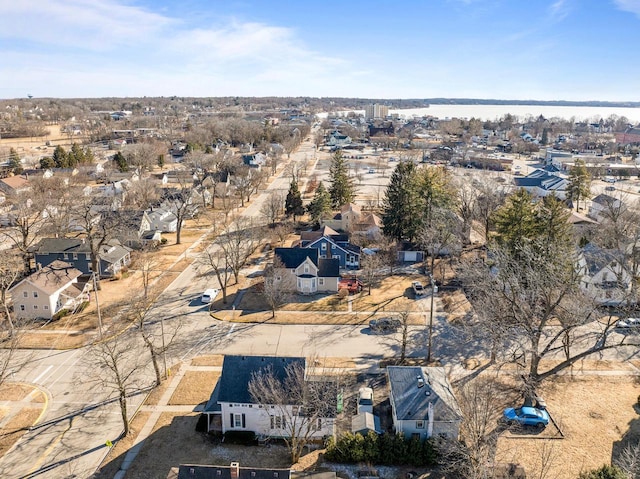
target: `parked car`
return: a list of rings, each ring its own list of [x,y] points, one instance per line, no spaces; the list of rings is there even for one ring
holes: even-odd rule
[[[616,187],[614,186],[606,186],[605,189],[607,191],[615,191],[616,189]]]
[[[621,319],[617,321],[615,327],[622,330],[640,330],[640,318],[630,317],[631,318]]]
[[[417,281],[413,281],[415,282],[412,282],[412,286],[414,293],[416,297],[420,297],[426,294],[426,291],[424,287],[421,282]]]
[[[398,319],[387,317],[382,318],[370,320],[369,325],[371,332],[378,334],[382,334],[395,332],[399,328],[401,323]]]
[[[507,424],[515,424],[525,426],[533,426],[541,429],[547,426],[549,422],[549,413],[545,410],[533,407],[522,407],[518,408],[506,408],[503,413],[503,418]]]
[[[373,168],[369,168],[368,171],[369,174],[373,174],[375,173],[375,169]]]
[[[357,412],[359,414],[365,412],[373,413],[373,389],[368,387],[363,387],[359,389],[358,395]]]
[[[201,302],[206,304],[210,303],[215,300],[216,296],[218,295],[219,291],[218,289],[208,289],[206,290],[205,290],[201,297]]]

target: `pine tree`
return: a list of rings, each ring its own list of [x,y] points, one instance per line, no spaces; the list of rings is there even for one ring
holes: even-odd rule
[[[123,154],[120,151],[115,154],[114,159],[116,163],[120,172],[126,172],[130,169],[129,168],[127,161]]]
[[[68,156],[66,150],[62,146],[58,145],[55,149],[53,155],[53,159],[57,168],[66,168],[69,166],[68,161]]]
[[[304,210],[301,194],[299,190],[298,185],[296,181],[292,181],[288,192],[286,197],[285,204],[285,214],[288,216],[293,216],[294,223],[296,221],[296,217],[304,214],[305,208]]]
[[[450,184],[449,178],[444,168],[423,168],[417,171],[417,191],[422,203],[423,220],[422,222],[424,226],[430,226],[434,209],[439,208],[448,208],[452,203],[455,194]]]
[[[589,198],[591,194],[591,179],[589,173],[583,160],[576,160],[574,165],[569,174],[567,191],[568,197],[572,202],[575,202],[576,212],[579,212],[579,203],[581,199],[585,200]]]
[[[383,210],[382,214],[383,224],[383,231],[386,236],[397,240],[414,239],[421,225],[421,201],[418,195],[417,184],[418,175],[416,166],[411,162],[402,162],[397,165],[392,175],[383,200]]]
[[[67,155],[68,161],[68,166],[72,168],[80,164],[84,164],[85,160],[85,155],[84,151],[78,144],[74,142],[70,150]]]
[[[539,230],[531,194],[522,188],[507,198],[506,203],[501,208],[496,211],[495,216],[496,239],[498,243],[507,246],[510,251],[516,251],[523,242],[532,240],[536,237]]]
[[[95,163],[95,157],[92,150],[88,147],[87,146],[84,150],[84,163],[90,165]]]
[[[165,155],[163,154],[159,154],[157,158],[157,164],[162,170],[165,164]]]
[[[317,187],[313,198],[307,207],[307,211],[315,225],[318,225],[323,218],[331,211],[331,198],[329,193],[324,186],[322,182],[320,182]]]
[[[339,150],[333,156],[329,172],[330,180],[330,184],[329,191],[333,207],[338,208],[353,201],[355,197],[355,186],[352,179],[348,175],[348,165]]]
[[[554,195],[544,197],[538,204],[536,211],[536,220],[538,224],[538,241],[541,252],[544,256],[557,255],[570,261],[572,260],[571,253],[574,247],[572,227],[569,221],[570,213],[563,202]]]
[[[23,169],[21,165],[21,160],[19,155],[14,148],[10,148],[9,161],[9,170],[15,174],[20,174]]]
[[[55,168],[56,164],[52,157],[45,157],[40,160],[40,168],[42,169],[46,169]]]

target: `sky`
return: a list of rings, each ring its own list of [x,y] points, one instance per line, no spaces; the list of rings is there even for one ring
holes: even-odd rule
[[[0,0],[0,98],[40,97],[237,96],[295,96],[381,98],[495,98],[500,99],[640,101],[640,62],[636,51],[640,41],[640,0],[274,0]]]

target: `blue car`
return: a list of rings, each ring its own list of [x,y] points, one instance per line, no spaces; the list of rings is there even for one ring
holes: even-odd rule
[[[549,416],[546,410],[532,407],[522,407],[518,408],[508,408],[504,410],[503,416],[505,421],[509,424],[514,424],[544,428],[549,422]]]

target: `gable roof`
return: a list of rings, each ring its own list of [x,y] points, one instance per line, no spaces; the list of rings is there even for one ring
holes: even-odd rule
[[[231,466],[205,465],[187,465],[179,465],[178,475],[176,479],[231,479]],[[291,479],[291,469],[269,469],[246,467],[238,467],[238,479]]]
[[[317,248],[275,248],[274,253],[282,262],[285,268],[292,269],[297,268],[307,257],[318,267],[319,251]]]
[[[340,262],[339,258],[334,257],[332,258],[320,258],[318,261],[318,277],[324,277],[322,278],[333,277],[339,277]]]
[[[600,194],[598,195],[592,199],[592,203],[595,203],[601,205],[606,205],[615,204],[615,202],[619,201],[619,200],[609,195],[605,194]]]
[[[248,386],[253,374],[265,369],[270,368],[273,372],[274,377],[279,381],[283,381],[286,377],[286,370],[289,365],[299,363],[306,368],[306,362],[305,358],[299,357],[275,357],[253,356],[225,356],[222,368],[222,374],[218,382],[219,388],[217,400],[221,402],[253,404],[254,402],[248,390]]]
[[[29,180],[25,177],[18,175],[7,177],[6,178],[0,179],[0,181],[7,185],[10,189],[17,190],[30,186]]]
[[[597,273],[613,262],[615,261],[622,265],[624,260],[622,252],[610,249],[604,249],[592,243],[587,243],[581,250],[584,259],[589,273],[591,276]]]
[[[443,367],[388,366],[387,371],[391,393],[396,412],[397,420],[418,420],[425,419],[431,402],[435,421],[448,421],[459,420],[463,417],[445,374]],[[419,378],[423,381],[423,385],[419,387]]]
[[[43,238],[39,243],[32,247],[31,251],[36,254],[63,253],[91,253],[90,245],[84,239],[70,238]]]
[[[59,260],[55,260],[47,266],[42,268],[29,276],[13,287],[11,291],[27,281],[47,294],[51,294],[63,288],[82,275],[82,272],[73,267],[68,263]]]

